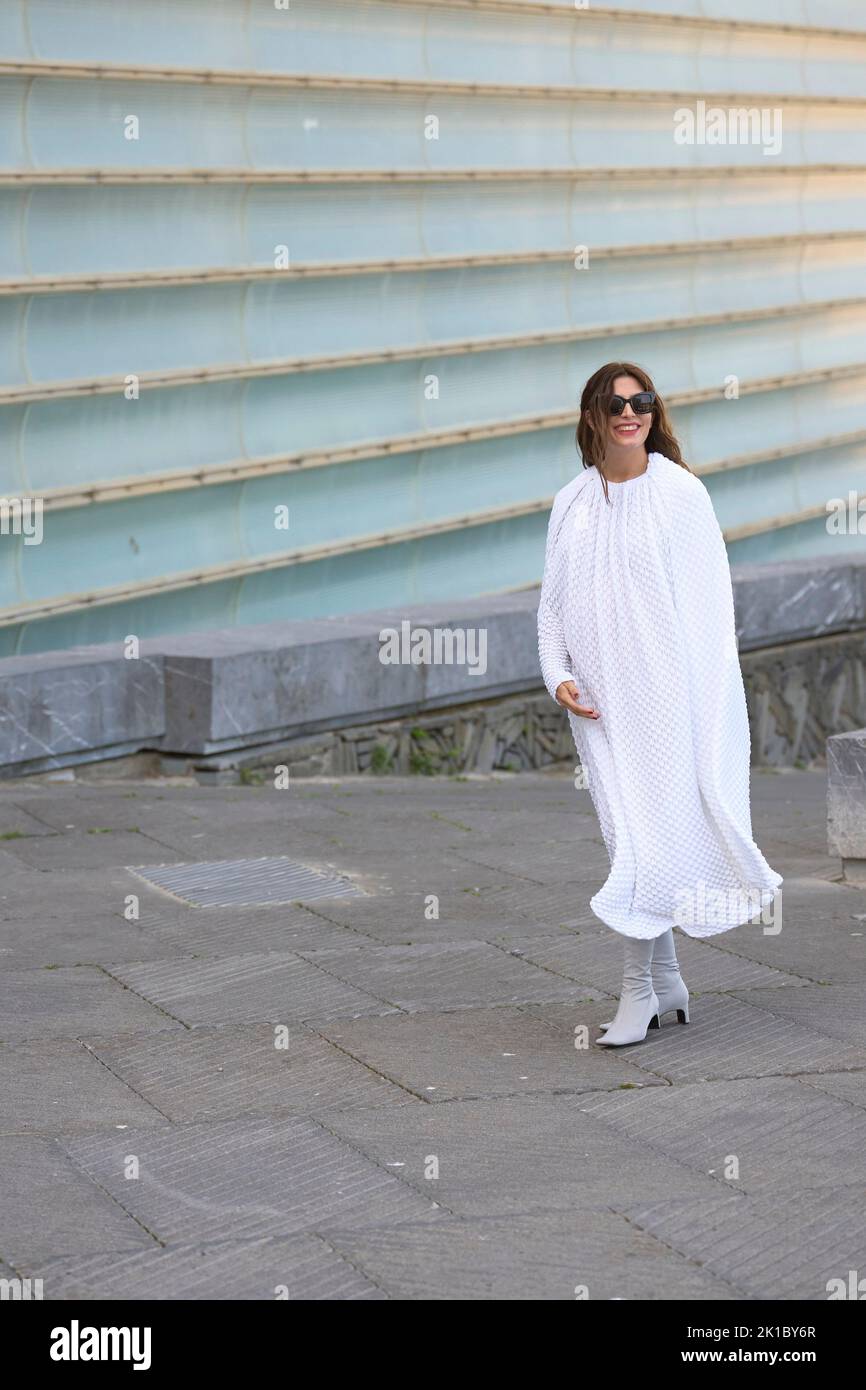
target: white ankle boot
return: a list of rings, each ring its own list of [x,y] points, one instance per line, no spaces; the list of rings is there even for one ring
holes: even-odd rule
[[[649,1028],[659,1026],[658,1014],[659,1002],[653,987],[651,968],[654,941],[625,937],[625,963],[622,988],[617,1014],[604,1035],[596,1040],[599,1045],[620,1046],[643,1041]]]
[[[659,1000],[658,1015],[660,1020],[665,1013],[676,1011],[679,1024],[687,1024],[689,1020],[689,994],[681,975],[675,949],[672,928],[654,939],[651,970],[653,987]],[[609,1029],[612,1021],[600,1024],[602,1029]]]
[[[652,972],[653,984],[659,999],[659,1015],[676,1010],[679,1024],[689,1023],[689,994],[681,975],[676,954],[672,928],[668,930],[655,939],[652,961]]]

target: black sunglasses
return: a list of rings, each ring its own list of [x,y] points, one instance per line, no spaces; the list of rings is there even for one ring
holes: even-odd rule
[[[627,399],[615,394],[608,399],[608,413],[613,416],[618,416],[622,414],[626,404],[630,404],[633,412],[638,415],[644,415],[651,412],[656,398],[655,391],[642,391]]]

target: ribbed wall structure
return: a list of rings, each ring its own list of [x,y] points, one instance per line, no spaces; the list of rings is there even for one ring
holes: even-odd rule
[[[293,0],[287,9],[272,0],[0,0],[0,498],[44,498],[44,542],[0,536],[0,655],[207,627],[329,614],[509,589],[538,582],[550,498],[579,465],[572,440],[580,385],[602,361],[625,356],[645,364],[670,400],[688,461],[708,480],[734,559],[776,559],[866,545],[858,533],[827,537],[826,502],[866,487],[866,7],[848,0],[632,0],[630,6],[488,0]],[[697,104],[780,112],[783,145],[676,143],[676,112]]]

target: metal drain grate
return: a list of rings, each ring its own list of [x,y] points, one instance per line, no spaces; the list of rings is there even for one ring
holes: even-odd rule
[[[284,857],[262,857],[264,858],[149,866],[128,866],[130,872],[191,904],[199,906],[233,906],[278,904],[338,897],[363,896],[362,892],[353,882],[336,874],[324,873]]]

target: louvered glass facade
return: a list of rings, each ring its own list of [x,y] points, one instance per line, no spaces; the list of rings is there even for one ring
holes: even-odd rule
[[[0,0],[0,500],[0,655],[290,618],[305,618],[523,588],[539,581],[547,513],[554,491],[580,467],[573,441],[577,394],[599,364],[624,357],[646,366],[671,404],[686,458],[707,481],[735,563],[864,549],[856,504],[866,484],[866,8],[848,0],[660,1],[588,7],[514,0],[269,1]],[[830,500],[845,500],[848,523],[827,532]],[[38,503],[42,540],[24,524]]]

